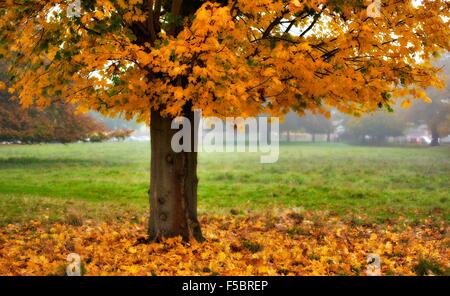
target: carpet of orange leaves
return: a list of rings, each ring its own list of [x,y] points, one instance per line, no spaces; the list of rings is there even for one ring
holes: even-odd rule
[[[67,263],[66,258],[69,253],[77,253],[81,256],[83,274],[88,275],[365,275],[368,253],[377,253],[381,260],[381,275],[415,275],[420,261],[434,262],[443,270],[448,270],[450,263],[448,225],[443,222],[424,221],[415,226],[400,220],[388,225],[362,225],[342,221],[336,217],[306,213],[290,213],[242,216],[202,216],[202,223],[206,241],[202,243],[194,242],[187,244],[177,239],[168,239],[161,243],[145,243],[145,219],[126,219],[122,221],[100,224],[85,220],[82,226],[62,224],[50,224],[33,221],[26,225],[9,225],[0,229],[0,275],[64,275]]]

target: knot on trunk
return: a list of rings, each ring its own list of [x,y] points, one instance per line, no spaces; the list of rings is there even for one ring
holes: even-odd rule
[[[159,215],[161,221],[166,221],[167,219],[167,214],[163,213],[161,213],[160,216]]]

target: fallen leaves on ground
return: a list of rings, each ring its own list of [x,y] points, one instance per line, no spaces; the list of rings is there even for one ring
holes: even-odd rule
[[[77,253],[81,256],[83,274],[88,275],[365,275],[368,267],[367,259],[370,254],[376,254],[380,259],[382,275],[436,275],[449,273],[450,259],[448,227],[446,223],[426,220],[413,224],[400,220],[388,225],[362,225],[324,215],[291,212],[276,215],[224,216],[203,216],[201,220],[206,241],[201,243],[196,242],[184,243],[178,238],[168,239],[160,243],[146,243],[144,239],[146,234],[145,219],[126,219],[122,221],[98,224],[91,221],[85,221],[82,226],[63,224],[47,224],[35,221],[25,225],[9,225],[0,229],[0,275],[65,275],[68,254]]]

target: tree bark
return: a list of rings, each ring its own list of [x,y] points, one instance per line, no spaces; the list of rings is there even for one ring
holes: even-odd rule
[[[151,241],[159,241],[163,238],[181,236],[185,242],[192,239],[202,241],[203,237],[197,215],[197,186],[198,182],[197,173],[197,153],[193,149],[197,141],[193,138],[198,134],[194,131],[199,127],[194,124],[194,112],[189,108],[184,115],[191,121],[191,132],[192,152],[181,152],[177,153],[172,150],[171,143],[172,137],[179,130],[171,129],[171,123],[174,118],[166,117],[162,117],[158,111],[151,111],[151,175],[149,195],[150,203],[150,212],[148,234]]]

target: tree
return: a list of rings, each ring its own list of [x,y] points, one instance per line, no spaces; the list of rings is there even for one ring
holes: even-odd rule
[[[373,144],[381,144],[385,143],[388,137],[395,137],[402,136],[404,131],[406,128],[406,121],[396,113],[389,113],[385,111],[380,111],[373,114],[369,114],[359,118],[349,118],[346,122],[345,126],[346,130],[343,137],[351,141],[358,141],[364,144],[368,143]],[[369,139],[365,139],[368,135]]]
[[[291,113],[286,114],[284,118],[284,122],[280,125],[280,132],[282,133],[286,133],[286,138],[287,142],[291,142],[291,132],[301,130],[301,127],[299,115],[294,112],[289,112]]]
[[[427,93],[431,100],[428,102],[415,102],[412,107],[408,110],[407,118],[411,120],[415,123],[426,123],[431,133],[432,137],[431,146],[436,146],[440,144],[440,137],[450,134],[450,89],[448,86],[445,90],[441,90],[434,88],[428,90]],[[450,58],[447,56],[446,58],[441,60],[438,66],[443,68],[447,85],[450,81]]]
[[[449,49],[448,3],[443,0],[424,0],[418,5],[412,5],[411,1],[384,0],[379,18],[368,17],[367,4],[359,0],[315,0],[299,1],[263,0],[255,1],[233,0],[208,1],[190,0],[85,0],[79,14],[67,13],[68,2],[61,0],[7,0],[0,3],[0,54],[7,62],[14,77],[9,91],[17,93],[22,105],[47,105],[53,96],[77,104],[80,109],[96,110],[106,115],[124,114],[128,118],[136,117],[151,124],[151,166],[149,235],[151,239],[181,235],[184,239],[203,238],[197,216],[197,154],[185,151],[175,154],[169,141],[176,131],[171,129],[171,120],[180,114],[192,120],[195,109],[201,109],[206,116],[252,116],[260,113],[282,115],[292,109],[300,113],[306,110],[325,113],[330,106],[343,112],[358,114],[393,104],[398,95],[426,96],[422,89],[431,85],[440,85],[436,69],[429,61],[433,56]]]
[[[87,115],[81,114],[77,114],[74,107],[63,103],[55,103],[43,109],[36,108],[22,109],[18,102],[11,102],[10,95],[3,91],[0,91],[0,141],[15,142],[19,141],[25,143],[47,143],[52,142],[67,143],[86,140],[96,134],[106,134],[107,130],[104,126]]]
[[[324,115],[318,114],[308,114],[300,119],[300,124],[304,129],[307,132],[312,135],[312,142],[315,142],[317,134],[327,134],[327,142],[331,142],[331,135],[334,131],[334,125],[332,121]]]
[[[286,133],[288,143],[290,140],[290,132],[295,131],[304,131],[312,135],[312,141],[315,142],[315,138],[316,134],[327,134],[327,142],[331,142],[331,134],[334,132],[335,128],[333,121],[325,116],[321,114],[313,114],[309,113],[300,115],[293,112],[291,112],[287,114],[286,113],[284,122],[280,125],[280,129],[281,133]]]

